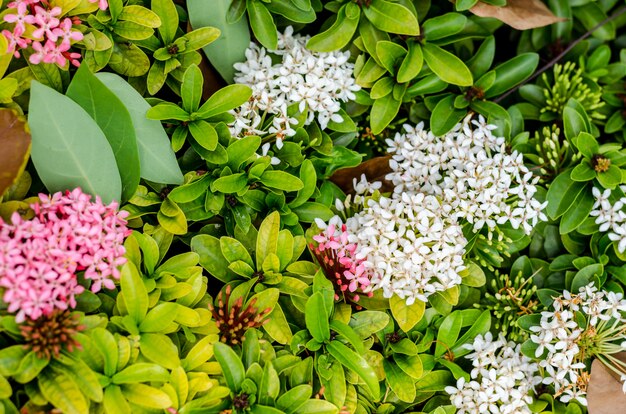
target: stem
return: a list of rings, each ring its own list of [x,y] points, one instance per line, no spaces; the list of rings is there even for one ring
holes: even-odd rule
[[[518,90],[522,86],[533,80],[557,63],[579,43],[589,37],[594,31],[618,17],[626,12],[626,6],[622,6],[621,8],[589,30],[583,35],[574,41],[564,50],[558,55],[550,61],[543,67],[537,71],[530,77],[494,100],[495,103],[498,103]]]

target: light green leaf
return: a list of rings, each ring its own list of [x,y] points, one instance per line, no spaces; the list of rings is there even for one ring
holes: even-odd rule
[[[215,357],[222,369],[223,374],[227,384],[230,389],[237,392],[241,389],[241,385],[245,377],[244,367],[239,356],[227,345],[218,342],[214,344],[214,349]]]
[[[416,17],[409,9],[399,4],[384,0],[372,0],[369,6],[362,9],[366,17],[374,26],[383,31],[393,33],[414,36],[420,35],[419,25]]]
[[[410,331],[423,317],[425,309],[425,303],[417,299],[412,305],[406,305],[406,299],[402,299],[396,295],[394,295],[390,298],[389,302],[392,314],[398,325],[404,332]]]
[[[255,36],[264,47],[270,50],[276,50],[278,38],[277,35],[277,29],[271,14],[261,0],[247,0],[247,7],[250,24],[250,26]]]
[[[32,137],[32,159],[39,176],[49,191],[53,192],[81,187],[85,192],[95,195],[100,195],[105,203],[121,199],[122,184],[113,152],[102,131],[91,117],[77,104],[70,99],[33,80],[29,106],[29,125]]]
[[[339,9],[336,19],[332,26],[325,31],[313,36],[307,43],[307,48],[314,51],[321,52],[329,52],[340,49],[347,45],[351,40],[358,26],[360,14],[358,7],[355,3],[348,3]],[[357,12],[355,17],[348,17],[346,14],[346,8],[356,8]]]
[[[97,78],[91,73],[87,65],[82,65],[75,74],[66,93],[66,95],[80,105],[96,122],[103,132],[113,151],[122,181],[122,200],[128,200],[133,196],[139,183],[140,175],[140,166],[135,131],[129,112],[119,98],[112,92]]]
[[[83,414],[89,411],[89,406],[87,401],[83,395],[80,389],[72,379],[66,375],[58,373],[54,375],[47,370],[40,373],[37,378],[39,389],[45,398],[56,407],[66,414]]]
[[[163,41],[163,44],[167,46],[172,43],[175,38],[179,22],[178,13],[175,5],[172,0],[152,0],[151,5],[152,10],[161,19],[161,24],[158,28],[159,33]]]
[[[148,293],[139,273],[133,262],[128,262],[122,267],[120,279],[121,290],[124,298],[124,301],[128,314],[132,317],[136,324],[140,324],[146,316],[148,308]]]
[[[424,58],[430,69],[442,80],[451,84],[462,86],[471,86],[473,82],[472,74],[463,61],[453,54],[434,44],[424,43],[422,47]]]
[[[183,176],[178,164],[174,153],[171,148],[169,139],[160,122],[147,119],[146,114],[151,107],[137,91],[120,76],[110,73],[99,73],[94,75],[100,80],[123,102],[130,114],[135,130],[139,156],[141,177],[150,181],[167,184],[183,184]]]

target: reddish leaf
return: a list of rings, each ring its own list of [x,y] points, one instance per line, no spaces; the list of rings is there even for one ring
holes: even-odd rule
[[[505,23],[518,30],[525,30],[549,25],[558,22],[566,20],[553,14],[551,10],[540,0],[508,0],[506,6],[500,7],[480,2],[470,9],[471,12],[480,17],[493,17]]]
[[[389,165],[389,159],[392,157],[388,155],[386,156],[376,157],[366,161],[355,167],[341,169],[335,172],[330,178],[331,181],[342,189],[346,193],[354,193],[353,178],[360,180],[361,175],[364,174],[369,182],[382,181],[383,185],[380,192],[388,192],[393,190],[393,184],[385,179],[385,175],[391,172]]]
[[[3,148],[0,152],[0,196],[11,186],[20,175],[24,168],[29,158],[31,143],[31,137],[26,128],[26,124],[23,120],[19,119],[17,113],[8,109],[0,109],[0,148]]]
[[[607,414],[622,413],[626,412],[626,396],[622,390],[622,383],[616,375],[602,364],[600,360],[596,359],[592,362],[591,371],[591,375],[588,386],[587,395],[589,413],[594,414]],[[621,353],[614,355],[624,362],[626,353]]]

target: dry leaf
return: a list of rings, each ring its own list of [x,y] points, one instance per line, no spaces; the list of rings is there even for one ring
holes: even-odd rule
[[[0,109],[0,149],[0,184],[0,197],[11,186],[20,175],[24,169],[29,158],[31,143],[31,136],[27,131],[25,122],[18,118],[17,113],[9,109]]]
[[[597,358],[592,362],[591,371],[591,376],[588,385],[587,392],[588,408],[589,414],[607,414],[626,413],[626,396],[622,390],[622,384],[613,372],[605,367]],[[615,354],[623,362],[626,358],[626,353]]]
[[[493,17],[505,23],[518,30],[525,30],[549,25],[558,22],[566,20],[553,14],[551,10],[540,0],[508,0],[506,6],[500,7],[480,2],[470,9],[471,12],[480,17]]]
[[[361,175],[364,174],[369,182],[382,181],[383,185],[380,192],[388,192],[393,190],[393,184],[385,179],[385,175],[391,172],[389,165],[389,160],[392,156],[388,156],[376,157],[366,161],[355,167],[341,169],[335,172],[329,179],[342,189],[346,193],[354,193],[353,178],[360,180]]]

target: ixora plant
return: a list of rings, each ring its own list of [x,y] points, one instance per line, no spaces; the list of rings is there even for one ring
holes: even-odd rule
[[[0,0],[0,413],[129,414],[590,414],[626,411],[626,128],[626,5],[616,0],[336,0]]]

